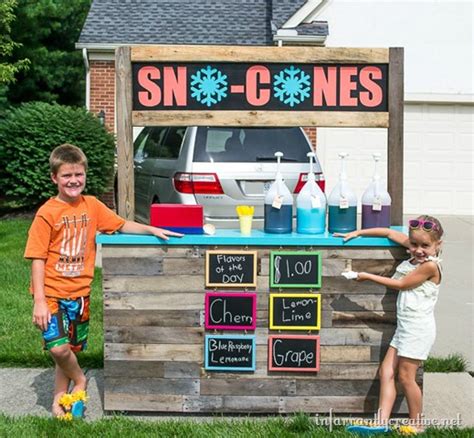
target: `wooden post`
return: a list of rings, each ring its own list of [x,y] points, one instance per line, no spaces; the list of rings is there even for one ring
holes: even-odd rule
[[[404,169],[403,165],[404,155],[403,137],[404,111],[404,48],[389,48],[389,74],[388,97],[389,122],[388,133],[388,190],[392,198],[391,215],[391,221],[392,225],[403,225],[403,173]]]
[[[117,135],[118,185],[118,211],[119,215],[128,220],[134,220],[134,177],[133,144],[132,107],[131,52],[130,47],[119,47],[116,51],[115,59],[116,73],[116,96],[117,118]]]

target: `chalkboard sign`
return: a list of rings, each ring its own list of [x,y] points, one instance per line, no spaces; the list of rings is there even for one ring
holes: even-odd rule
[[[255,352],[256,339],[254,335],[205,335],[205,370],[228,371],[254,371],[256,367],[256,350]]]
[[[257,255],[257,251],[238,251],[210,250],[206,252],[206,287],[256,287]]]
[[[270,287],[277,288],[317,288],[321,287],[321,256],[320,252],[308,252],[281,251],[277,252],[271,252],[270,257]]]
[[[319,336],[278,335],[277,335],[269,337],[268,354],[268,371],[275,371],[315,372],[319,370],[320,340]]]
[[[321,294],[270,294],[270,329],[277,330],[320,330],[321,300]]]
[[[256,293],[207,292],[205,296],[205,329],[249,330],[254,330],[256,326]]]

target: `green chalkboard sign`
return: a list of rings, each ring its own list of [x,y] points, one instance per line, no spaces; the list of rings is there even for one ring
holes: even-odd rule
[[[322,270],[321,257],[321,253],[317,251],[308,252],[286,251],[278,251],[270,253],[270,288],[321,288],[321,274]]]

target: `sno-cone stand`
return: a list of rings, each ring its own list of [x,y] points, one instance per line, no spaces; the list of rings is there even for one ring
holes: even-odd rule
[[[396,327],[396,292],[372,283],[348,281],[340,273],[348,269],[389,275],[406,255],[404,249],[385,238],[357,238],[346,243],[330,234],[269,234],[256,229],[243,236],[239,230],[217,230],[214,235],[189,235],[163,242],[152,236],[130,235],[98,235],[97,242],[102,244],[105,345],[104,406],[106,410],[196,413],[336,413],[372,413],[377,407],[379,384],[377,369]],[[132,126],[292,126],[388,128],[388,187],[392,200],[392,225],[402,226],[403,160],[403,50],[294,47],[165,46],[117,48],[116,61],[119,213],[126,218],[134,218]],[[307,96],[283,96],[287,90],[279,85],[289,77],[301,77],[307,82]],[[213,96],[206,93],[202,78],[212,79],[219,92]],[[393,412],[407,413],[407,407],[400,392]],[[417,378],[422,385],[422,370]]]

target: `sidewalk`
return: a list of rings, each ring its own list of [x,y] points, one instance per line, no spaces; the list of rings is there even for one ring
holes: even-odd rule
[[[0,373],[0,413],[12,416],[32,415],[43,416],[49,416],[54,382],[53,377],[53,369],[31,369],[1,368]],[[462,421],[462,427],[474,426],[474,379],[467,373],[425,373],[424,390],[425,395],[424,404],[425,419],[448,420],[455,420],[459,417]],[[87,370],[86,374],[89,380],[88,392],[89,398],[87,405],[86,417],[88,421],[104,418],[103,403],[103,370]],[[177,418],[181,419],[198,418],[202,421],[209,417],[170,416],[160,415],[154,416],[146,416],[147,419],[164,419]]]

